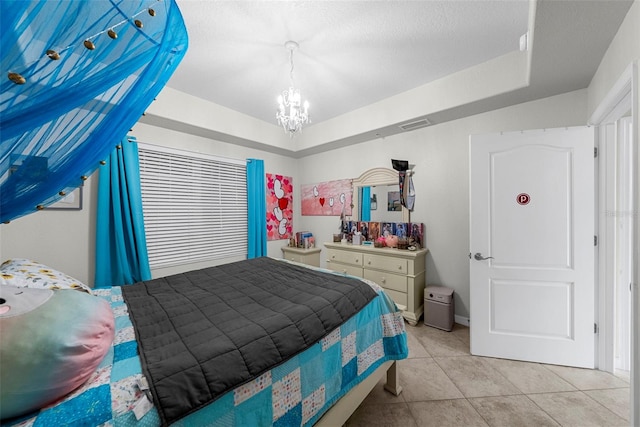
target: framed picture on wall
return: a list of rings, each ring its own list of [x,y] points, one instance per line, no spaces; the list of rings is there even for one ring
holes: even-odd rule
[[[82,210],[82,191],[83,187],[80,186],[68,194],[60,200],[45,208],[47,210]]]
[[[388,192],[388,211],[400,211],[402,210],[402,206],[400,202],[400,192],[398,191],[390,191],[392,192]]]
[[[377,210],[377,195],[375,194],[371,197],[370,204],[370,209],[373,210]]]

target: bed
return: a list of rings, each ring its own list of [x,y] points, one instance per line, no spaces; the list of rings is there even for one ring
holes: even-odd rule
[[[396,361],[408,357],[407,341],[402,315],[388,296],[375,283],[295,263],[264,257],[121,287],[93,289],[94,296],[108,301],[115,320],[115,338],[105,357],[84,385],[61,399],[33,413],[3,421],[3,425],[33,426],[68,425],[142,425],[146,426],[169,425],[181,426],[342,425],[382,376],[387,375],[386,390],[400,394]],[[224,282],[225,298],[209,293],[210,282],[225,279],[235,283]],[[270,337],[248,338],[254,328],[269,330]],[[279,318],[291,320],[296,313],[301,315],[294,327],[280,325]],[[225,361],[231,353],[239,353],[243,363]],[[330,307],[314,305],[317,299],[332,300]],[[229,340],[238,345],[236,349],[225,348]],[[212,356],[207,352],[216,347],[223,349]],[[293,336],[285,334],[288,329],[295,329]],[[179,342],[173,342],[173,335],[180,335]],[[225,333],[221,325],[231,325]],[[268,307],[265,315],[259,305]],[[198,337],[198,345],[190,344]],[[314,291],[306,286],[312,282]],[[333,295],[336,290],[344,293]]]

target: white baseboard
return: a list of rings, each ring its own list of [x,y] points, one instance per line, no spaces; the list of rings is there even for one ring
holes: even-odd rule
[[[470,326],[470,319],[467,317],[456,315],[454,315],[454,322],[468,327]]]

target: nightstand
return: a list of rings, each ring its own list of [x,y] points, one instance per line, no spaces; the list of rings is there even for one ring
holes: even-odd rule
[[[314,248],[306,249],[286,246],[281,248],[283,254],[283,258],[287,260],[306,264],[311,266],[320,267],[320,256],[321,248]]]

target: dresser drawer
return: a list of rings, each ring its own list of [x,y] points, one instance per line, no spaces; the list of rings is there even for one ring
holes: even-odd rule
[[[407,274],[408,268],[408,263],[406,259],[396,258],[382,255],[372,254],[364,254],[364,268],[374,268],[379,270],[383,270],[394,273],[399,274]]]
[[[402,316],[412,325],[416,325],[424,309],[425,262],[428,249],[418,249],[414,251],[405,251],[394,249],[355,245],[332,242],[323,244],[327,250],[322,253],[326,260],[326,267],[340,273],[345,273],[355,276],[363,277],[380,285],[399,308],[403,309]]]
[[[362,267],[363,263],[363,254],[358,252],[346,251],[332,249],[328,249],[327,254],[327,262],[337,262]]]
[[[402,276],[385,272],[378,271],[365,269],[364,272],[364,278],[371,280],[382,286],[385,290],[390,289],[407,294],[407,280],[406,276]]]
[[[407,294],[387,289],[385,289],[385,293],[392,299],[401,310],[407,310],[408,301]]]
[[[334,271],[358,277],[363,277],[363,271],[362,267],[353,266],[351,265],[334,262],[328,261],[327,264],[327,268]]]

